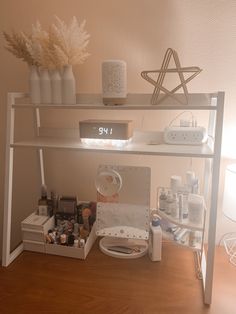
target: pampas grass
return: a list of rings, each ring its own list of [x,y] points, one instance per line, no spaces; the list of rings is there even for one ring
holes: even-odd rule
[[[63,63],[73,65],[82,63],[86,60],[89,55],[86,50],[89,40],[90,35],[84,30],[85,24],[84,20],[79,26],[79,24],[75,16],[67,26],[59,17],[55,16],[56,21],[54,25],[53,23],[50,30],[52,40],[53,38],[54,44],[55,53],[59,58],[60,56]]]
[[[30,65],[38,65],[36,61],[32,56],[28,49],[27,45],[28,37],[24,33],[20,32],[21,33],[17,33],[14,31],[12,31],[12,34],[8,34],[4,31],[3,34],[7,43],[7,45],[5,48],[15,56],[21,59]]]
[[[86,60],[89,55],[86,51],[90,35],[85,30],[85,20],[80,25],[76,17],[73,17],[68,25],[63,21],[59,17],[55,16],[55,23],[53,23],[48,31],[43,30],[41,25],[38,21],[34,26],[33,24],[31,34],[28,35],[22,32],[18,33],[14,32],[10,35],[5,32],[3,33],[7,43],[6,49],[12,53],[16,57],[21,59],[31,65],[35,65],[50,69],[61,68],[66,65],[72,65],[81,64]]]

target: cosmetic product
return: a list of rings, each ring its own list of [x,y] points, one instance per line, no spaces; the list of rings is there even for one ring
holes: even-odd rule
[[[166,210],[166,206],[167,196],[164,188],[162,188],[160,193],[159,200],[159,208],[161,211],[165,211]]]
[[[181,176],[173,175],[172,177],[171,175],[170,183],[170,187],[173,193],[177,193],[177,190],[178,192],[180,186],[182,185],[182,180]]]
[[[55,214],[57,210],[58,206],[58,197],[55,192],[55,191],[52,190],[51,193],[52,208],[53,214]]]
[[[183,221],[183,195],[181,194],[179,194],[179,220],[181,224]]]
[[[189,192],[194,194],[198,194],[199,192],[199,179],[196,177],[194,172],[192,171],[187,171],[186,174],[186,181],[188,188]]]
[[[192,171],[187,171],[186,174],[186,182],[189,187],[192,187],[192,184],[195,178],[195,173]]]
[[[70,231],[68,235],[68,239],[67,243],[68,241],[68,246],[73,246],[74,244],[75,237],[74,236],[72,233],[72,231]]]
[[[189,196],[188,186],[186,185],[179,187],[178,195],[182,195],[182,218],[185,219],[188,217],[188,194]]]
[[[80,226],[80,238],[85,239],[83,240],[87,239],[87,238],[89,234],[89,230],[85,229],[83,225],[81,228]]]
[[[73,232],[75,236],[78,236],[79,232],[79,224],[78,223],[74,223],[74,232]]]
[[[195,247],[196,245],[196,238],[195,231],[192,231],[192,229],[189,233],[189,246],[191,247]]]
[[[200,225],[204,222],[203,221],[204,201],[202,196],[194,194],[189,194],[188,199],[188,208],[189,214],[188,219],[189,217],[189,222]]]
[[[48,216],[48,204],[47,193],[47,189],[46,185],[42,185],[41,188],[41,197],[38,201],[38,215],[44,216]]]
[[[195,194],[199,194],[199,179],[197,178],[195,178],[192,185],[192,193]]]
[[[178,198],[177,193],[174,193],[173,198],[173,202],[171,206],[171,216],[176,219],[180,218],[179,217],[179,202]]]
[[[60,244],[62,245],[66,245],[67,243],[67,235],[63,233],[63,234],[60,235]]]
[[[79,246],[79,241],[80,240],[76,239],[75,238],[73,246],[76,248],[80,247]]]
[[[172,210],[172,206],[174,201],[172,196],[172,192],[169,190],[167,194],[166,207],[166,211],[165,209],[166,214],[170,215]]]
[[[85,239],[81,238],[80,240],[79,238],[79,246],[80,248],[84,248],[85,244]]]
[[[150,226],[149,245],[149,256],[152,261],[161,261],[162,241],[162,231],[160,225],[160,220],[158,216],[159,215],[153,214],[152,222],[151,222]]]
[[[180,240],[181,244],[188,245],[189,241],[189,231],[186,230],[186,231],[183,235]]]
[[[185,234],[187,231],[187,229],[181,229],[180,231],[174,234],[174,239],[175,241],[179,241]]]

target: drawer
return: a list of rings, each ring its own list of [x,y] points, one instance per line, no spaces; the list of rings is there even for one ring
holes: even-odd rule
[[[23,228],[22,229],[22,236],[23,240],[35,241],[44,243],[45,241],[45,236],[43,232],[36,230],[29,229]]]
[[[23,240],[23,244],[24,250],[37,252],[44,253],[45,253],[45,244],[42,242],[33,241],[27,240]]]

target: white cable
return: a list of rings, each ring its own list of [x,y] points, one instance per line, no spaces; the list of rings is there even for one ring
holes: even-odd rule
[[[175,120],[176,122],[176,119],[180,117],[182,115],[186,113],[190,113],[191,115],[191,117],[192,121],[191,121],[193,125],[193,123],[194,117],[192,112],[190,111],[184,111],[178,114],[178,115],[174,117],[175,118],[171,120],[169,124],[170,127]]]

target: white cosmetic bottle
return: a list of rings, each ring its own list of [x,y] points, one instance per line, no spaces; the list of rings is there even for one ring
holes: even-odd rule
[[[161,261],[162,243],[162,231],[160,225],[160,220],[157,214],[154,214],[152,220],[150,227],[149,246],[149,256],[152,262],[153,261]]]

